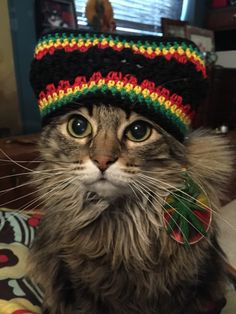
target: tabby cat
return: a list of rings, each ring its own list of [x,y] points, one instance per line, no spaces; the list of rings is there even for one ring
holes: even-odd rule
[[[124,111],[119,107],[97,103],[87,106],[82,105],[54,118],[44,128],[39,145],[42,161],[33,179],[37,184],[39,197],[44,203],[45,212],[31,253],[29,274],[45,291],[44,313],[57,314],[181,314],[220,313],[221,300],[224,295],[225,281],[224,257],[217,241],[217,225],[220,195],[231,171],[232,156],[224,139],[204,131],[194,131],[182,144],[153,121],[133,111]],[[170,197],[183,188],[185,175],[190,177],[209,198],[212,211],[212,219],[206,235],[194,244],[181,243],[167,232],[169,221],[165,219]],[[185,193],[182,199],[196,201],[192,196]]]

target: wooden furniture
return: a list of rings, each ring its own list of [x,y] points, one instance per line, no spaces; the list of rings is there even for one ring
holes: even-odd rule
[[[236,128],[236,68],[225,68],[221,66],[212,66],[208,68],[209,86],[209,91],[207,99],[200,107],[198,111],[195,126],[196,127],[202,126],[210,128],[217,128],[223,125],[227,125],[231,131]],[[215,38],[215,50],[219,51],[236,50],[236,7],[228,5],[220,8],[213,8],[209,9],[206,23],[206,27],[214,32]],[[235,58],[236,56],[236,51],[235,52]]]
[[[210,70],[209,77],[209,91],[208,96],[204,102],[201,105],[198,110],[195,125],[195,127],[199,127],[203,126],[209,128],[217,128],[223,125],[227,125],[231,131],[232,130],[236,129],[236,69],[227,68],[219,67],[214,67]]]
[[[38,135],[29,135],[27,136],[22,136],[0,139],[0,207],[6,207],[16,209],[28,208],[29,209],[37,207],[37,203],[33,203],[36,196],[34,189],[28,184],[31,170],[36,168],[39,162],[35,162],[38,158],[37,143]]]
[[[209,12],[208,19],[208,27],[211,29],[217,30],[228,29],[236,29],[236,6],[229,6],[221,8],[213,9],[212,8]]]
[[[236,83],[236,69],[215,67],[212,71],[211,78],[211,86],[209,98],[209,113],[208,117],[209,125],[213,127],[218,127],[223,124],[227,125],[231,130],[236,129],[236,87],[235,89]]]
[[[236,34],[236,6],[228,6],[226,7],[214,9],[210,9],[207,16],[207,28],[208,28],[215,31],[215,43],[216,49],[217,51],[228,50],[236,50],[236,40],[235,42]]]

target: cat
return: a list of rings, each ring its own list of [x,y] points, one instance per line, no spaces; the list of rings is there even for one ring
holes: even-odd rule
[[[168,314],[182,314],[219,313],[215,306],[224,295],[226,277],[224,256],[217,240],[217,222],[220,205],[219,201],[232,169],[232,156],[225,139],[202,130],[193,132],[181,143],[155,123],[134,111],[126,112],[114,105],[95,104],[81,105],[53,119],[44,127],[39,145],[42,162],[33,176],[40,199],[44,202],[43,210],[44,214],[29,259],[29,276],[42,287],[45,294],[43,307],[44,313],[57,314]],[[207,235],[195,244],[187,246],[176,241],[168,234],[163,216],[168,195],[181,188],[183,184],[183,177],[186,173],[209,197],[213,214],[212,222]]]

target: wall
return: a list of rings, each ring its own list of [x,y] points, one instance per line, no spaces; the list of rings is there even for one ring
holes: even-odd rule
[[[226,68],[232,68],[236,69],[236,50],[232,50],[234,51],[218,51],[217,54],[218,59],[217,57],[216,65],[218,65],[222,66]]]
[[[29,82],[29,77],[30,65],[33,55],[34,48],[36,41],[34,11],[34,0],[8,0],[12,38],[14,52],[15,68],[17,80],[17,86],[19,98],[22,122],[23,129],[23,133],[32,133],[40,131],[40,121],[38,109],[36,104],[36,100]]]
[[[21,133],[21,121],[19,104],[18,99],[17,88],[15,76],[15,71],[13,59],[13,49],[11,39],[11,33],[9,19],[8,9],[8,5],[7,0],[1,0],[0,5],[0,136],[6,136],[12,134],[13,135]],[[8,134],[7,128],[9,130],[10,134]]]

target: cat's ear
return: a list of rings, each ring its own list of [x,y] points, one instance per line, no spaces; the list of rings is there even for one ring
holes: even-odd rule
[[[212,132],[203,130],[199,130],[192,132],[189,137],[185,144],[186,148],[186,153],[189,166],[188,172],[194,177],[199,179],[200,183],[203,179],[208,185],[210,184],[212,188],[216,189],[216,192],[220,193],[220,199],[227,188],[229,180],[233,171],[234,152],[232,148],[229,143],[228,139],[222,136],[217,135],[213,135]]]

